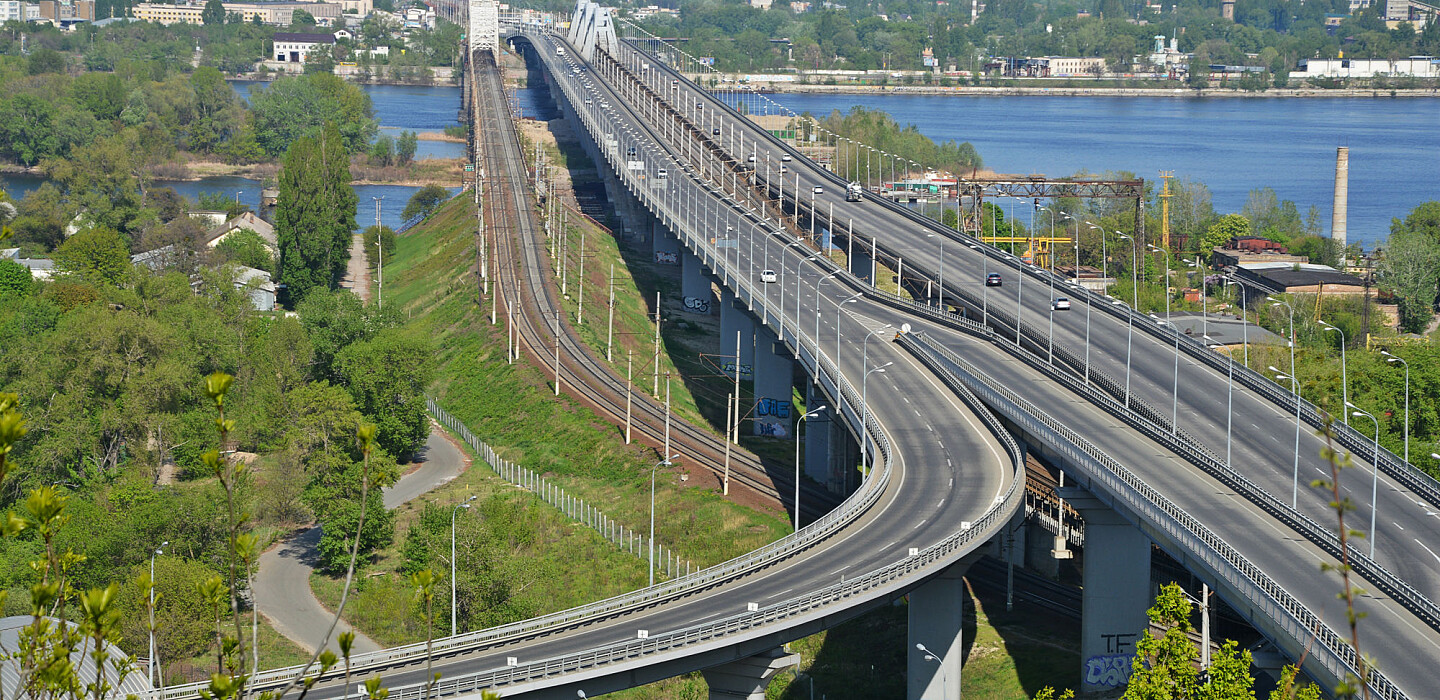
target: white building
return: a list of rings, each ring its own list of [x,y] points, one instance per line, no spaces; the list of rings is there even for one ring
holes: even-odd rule
[[[1292,77],[1355,78],[1370,78],[1378,76],[1432,78],[1440,77],[1440,59],[1427,56],[1413,56],[1408,58],[1393,61],[1382,59],[1350,59],[1346,58],[1326,59],[1302,59]]]
[[[21,0],[0,0],[0,22],[13,21],[25,21],[25,17],[26,3]]]
[[[336,37],[332,34],[308,33],[276,33],[273,38],[273,59],[278,62],[304,63],[310,53],[318,46],[334,46]]]

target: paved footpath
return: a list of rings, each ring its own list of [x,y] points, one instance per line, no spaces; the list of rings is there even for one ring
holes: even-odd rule
[[[301,531],[263,553],[253,585],[261,612],[279,632],[312,653],[324,640],[335,614],[316,599],[310,587],[310,576],[316,562],[316,548],[322,532],[319,525]],[[387,509],[394,509],[452,480],[463,471],[468,461],[464,454],[433,424],[418,466],[384,491],[384,504]],[[379,644],[357,631],[353,653],[363,653],[382,649]],[[334,641],[339,632],[353,629],[341,619],[327,646],[338,655],[340,651]]]
[[[371,277],[369,269],[363,240],[361,234],[357,233],[352,236],[346,272],[339,285],[342,289],[351,290],[365,302],[369,302],[371,298]]]

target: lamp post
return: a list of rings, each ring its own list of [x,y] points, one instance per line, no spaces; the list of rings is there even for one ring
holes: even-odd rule
[[[155,595],[154,566],[156,557],[164,553],[163,548],[169,545],[169,541],[163,541],[161,545],[152,552],[150,563],[149,612],[149,674],[152,687],[160,687],[163,682],[163,676],[158,661],[155,637],[155,623],[154,619]]]
[[[1317,323],[1327,331],[1336,331],[1340,336],[1341,340],[1340,347],[1342,358],[1342,400],[1346,405],[1350,405],[1348,398],[1348,376],[1347,371],[1346,348],[1347,340],[1343,331],[1337,327],[1325,321],[1321,320]],[[1343,423],[1348,424],[1348,414]]]
[[[1138,312],[1138,244],[1132,236],[1117,232],[1117,237],[1129,240],[1132,248],[1132,309],[1126,314],[1127,320],[1127,343],[1125,397],[1125,406],[1128,411],[1129,406],[1131,375],[1131,365],[1133,342],[1133,315]],[[1116,300],[1117,304],[1122,303]]]
[[[821,311],[821,293],[820,288],[824,281],[828,280],[840,275],[839,271],[819,278],[815,286],[816,293],[815,298],[815,332],[813,337],[816,347],[815,369],[814,378],[818,381],[819,375],[820,357],[819,359],[821,343],[819,334],[819,330]],[[798,303],[797,305],[797,317],[798,315]]]
[[[677,452],[652,465],[652,473],[650,495],[650,507],[649,534],[647,542],[648,548],[649,576],[649,585],[653,587],[655,580],[655,549],[654,545],[655,517],[656,471],[660,465],[668,466],[672,464],[671,460],[679,456]]]
[[[1226,354],[1228,359],[1227,368],[1228,373],[1227,382],[1227,418],[1226,441],[1226,468],[1231,469],[1231,444],[1233,413],[1233,351]],[[1203,339],[1214,346],[1221,345],[1208,335],[1203,335]]]
[[[868,421],[868,376],[874,372],[884,373],[886,367],[892,365],[893,361],[874,368],[868,369],[862,377],[862,422],[860,430],[860,436],[862,444],[862,466],[868,466],[872,465],[868,449],[868,438],[866,434]]]
[[[945,247],[945,236],[939,236],[940,254],[940,262],[938,278],[938,305],[941,311],[944,312],[944,291],[943,287],[944,277]],[[932,233],[926,233],[927,238],[934,237],[938,234]]]
[[[1087,385],[1089,385],[1090,347],[1090,320],[1093,303],[1091,294],[1085,293],[1086,305],[1085,357],[1084,362],[1084,378]],[[1080,280],[1080,259],[1078,225],[1077,221],[1076,234],[1073,240],[1075,261],[1074,274],[1074,282],[1077,290],[1083,290]]]
[[[852,303],[856,302],[864,294],[860,293],[856,293],[846,299],[835,304],[836,317],[835,326],[835,351],[834,360],[837,370],[840,362],[840,324],[841,308],[843,304]]]
[[[1299,381],[1291,374],[1285,374],[1272,365],[1267,368],[1274,373],[1276,378],[1282,380],[1287,380],[1291,381],[1293,399],[1295,404],[1296,433],[1292,482],[1292,508],[1296,508],[1298,503],[1298,457],[1300,426],[1300,397],[1298,391]]]
[[[1225,283],[1228,287],[1232,285],[1238,288],[1238,293],[1240,304],[1242,311],[1241,317],[1242,321],[1242,344],[1243,350],[1242,361],[1248,369],[1248,312],[1246,308],[1245,293],[1243,282],[1235,279],[1226,278]]]
[[[1372,463],[1372,480],[1371,511],[1369,537],[1370,542],[1369,555],[1373,560],[1375,553],[1375,543],[1377,538],[1376,525],[1378,506],[1377,498],[1378,494],[1378,477],[1379,467]],[[1350,413],[1356,417],[1366,417],[1371,419],[1374,426],[1374,449],[1378,455],[1378,434],[1379,430],[1378,419],[1370,413],[1360,410],[1353,404],[1346,402],[1346,407],[1351,409]]]
[[[941,675],[942,681],[942,696],[948,698],[948,679],[942,662],[938,656],[926,648],[923,643],[918,643],[914,646],[920,651],[924,653],[924,660],[929,661],[933,661],[936,663]]]
[[[472,495],[463,502],[452,508],[450,572],[451,601],[450,612],[450,632],[452,636],[458,634],[457,621],[456,569],[456,547],[455,543],[456,517],[460,509],[470,509],[472,501],[476,500],[477,495]]]
[[[1404,459],[1408,464],[1409,460],[1409,425],[1410,421],[1409,414],[1410,383],[1409,376],[1410,372],[1408,362],[1394,355],[1387,350],[1382,350],[1381,355],[1387,357],[1386,362],[1389,363],[1399,362],[1405,367],[1404,427]],[[1378,461],[1378,452],[1376,456],[1376,461]]]
[[[988,326],[988,256],[980,246],[975,244],[968,244],[968,247],[977,252],[982,258],[982,279],[985,280],[982,286],[982,326]]]
[[[800,416],[797,421],[795,457],[794,524],[794,531],[798,532],[800,525],[800,436],[804,420],[825,410],[826,406],[822,405]]]

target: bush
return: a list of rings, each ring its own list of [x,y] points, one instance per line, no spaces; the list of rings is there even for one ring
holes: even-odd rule
[[[396,249],[396,235],[393,229],[382,225],[378,227],[378,237],[376,226],[372,225],[366,228],[363,233],[364,247],[369,268],[375,269],[379,263],[383,262],[383,256],[393,256]]]
[[[442,204],[449,199],[451,195],[447,189],[439,185],[431,184],[423,187],[417,191],[412,196],[402,214],[403,218],[407,220],[415,216],[421,216],[427,218]]]

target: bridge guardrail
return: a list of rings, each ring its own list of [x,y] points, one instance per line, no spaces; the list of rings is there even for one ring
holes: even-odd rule
[[[1099,482],[1138,513],[1143,513],[1156,528],[1183,544],[1218,577],[1230,584],[1249,602],[1285,628],[1294,640],[1312,639],[1320,648],[1309,647],[1312,654],[1336,679],[1355,672],[1357,661],[1354,649],[1320,619],[1229,544],[1093,444],[954,353],[921,337],[913,342],[960,370],[956,378],[1017,424],[1037,435],[1049,434],[1051,446],[1079,466],[1088,468],[1092,481]],[[1397,699],[1407,697],[1380,672],[1371,668],[1370,685],[1379,697]]]

